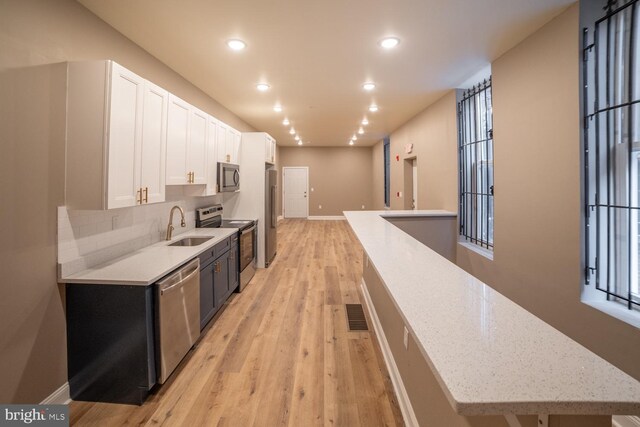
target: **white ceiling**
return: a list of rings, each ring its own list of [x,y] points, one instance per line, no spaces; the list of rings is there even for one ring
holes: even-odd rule
[[[562,11],[574,0],[218,0],[77,0],[94,13],[257,129],[268,132],[277,139],[279,145],[294,145],[295,141],[281,121],[287,117],[305,142],[315,146],[345,146],[365,116],[371,122],[355,145],[372,145],[396,129],[450,89],[458,86]],[[394,35],[402,39],[397,49],[385,51],[376,44],[383,36]],[[234,52],[225,45],[229,38],[240,38],[249,45],[244,51]],[[269,82],[271,89],[263,94],[254,87],[261,81]],[[362,89],[362,83],[369,80],[378,85],[370,94]],[[372,103],[379,104],[380,111],[370,114],[366,108]],[[282,113],[273,112],[273,106],[280,102],[284,109]]]

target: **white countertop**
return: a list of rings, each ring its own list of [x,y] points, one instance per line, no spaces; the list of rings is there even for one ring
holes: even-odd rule
[[[170,241],[162,241],[113,260],[60,279],[62,283],[102,284],[125,285],[140,285],[145,286],[155,282],[186,262],[228,237],[238,232],[237,228],[196,228],[176,236]],[[212,239],[198,246],[184,247],[178,246],[172,247],[167,245],[184,238],[193,237],[212,237]]]
[[[413,335],[454,410],[461,415],[518,414],[640,414],[640,382],[620,370],[447,260],[382,218],[396,215],[394,211],[356,211],[343,212]],[[401,216],[410,215],[411,211],[400,211]],[[415,216],[425,216],[424,211],[416,211]]]

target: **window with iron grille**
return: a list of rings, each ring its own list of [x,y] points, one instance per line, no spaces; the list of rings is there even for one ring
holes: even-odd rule
[[[584,132],[584,165],[585,283],[603,293],[608,301],[620,303],[630,309],[638,310],[640,306],[639,276],[640,232],[640,87],[639,58],[640,54],[639,7],[638,0],[602,1],[599,17],[583,30],[583,94]]]
[[[385,138],[383,143],[384,173],[384,199],[385,207],[390,207],[390,138]]]
[[[491,78],[481,83],[468,90],[464,91],[458,105],[459,159],[459,232],[462,240],[493,251],[494,207],[493,150],[493,132]]]

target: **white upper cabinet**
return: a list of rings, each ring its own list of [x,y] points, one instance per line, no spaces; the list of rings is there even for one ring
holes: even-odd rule
[[[205,196],[214,195],[217,193],[217,136],[219,125],[219,121],[209,115],[208,119],[206,149],[206,165],[205,169],[206,173],[206,183]]]
[[[226,155],[229,160],[228,163],[239,164],[239,155],[241,134],[236,130],[229,127],[227,131],[226,140]]]
[[[165,202],[166,139],[167,127],[168,92],[149,82],[145,82],[140,160],[141,169],[140,173],[143,203]]]
[[[110,209],[164,201],[165,151],[165,142],[168,94],[161,89],[112,61],[95,61],[68,64],[67,162],[66,195],[66,206],[77,209]]]
[[[217,162],[237,164],[239,163],[239,158],[241,133],[233,128],[223,123],[218,121],[217,140]]]
[[[187,168],[187,148],[189,136],[189,109],[190,105],[175,96],[170,95],[169,102],[167,133],[167,150],[166,173],[166,185],[182,185],[188,183]]]
[[[265,139],[265,161],[266,163],[275,164],[276,160],[276,141],[271,137],[267,135]]]
[[[227,157],[227,136],[228,126],[222,122],[218,122],[217,133],[217,145],[216,149],[217,155],[217,162],[226,163],[230,163],[230,155],[228,160]]]
[[[190,132],[189,143],[187,147],[187,166],[192,174],[191,184],[206,184],[206,166],[207,158],[206,154],[207,138],[207,129],[209,116],[205,113],[192,106],[190,113]]]
[[[169,102],[167,140],[166,183],[168,185],[205,184],[206,147],[208,115],[175,96],[169,95]]]

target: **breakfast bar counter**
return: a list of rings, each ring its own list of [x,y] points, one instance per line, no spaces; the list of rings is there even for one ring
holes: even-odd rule
[[[365,251],[363,290],[385,354],[392,378],[402,362],[413,341],[454,413],[461,416],[505,415],[509,426],[518,425],[515,415],[561,414],[568,415],[589,415],[640,414],[640,383],[636,380],[477,279],[395,226],[385,218],[397,216],[432,217],[456,215],[445,211],[345,211],[345,216]],[[418,400],[408,389],[398,391],[398,384],[412,381],[406,374],[394,382],[399,399],[406,393],[410,401],[408,407],[429,404]],[[403,334],[402,323],[406,328],[411,342],[395,349],[392,341]],[[384,314],[396,310],[399,322],[392,322],[395,313]],[[389,302],[388,307],[381,307],[385,300]]]

